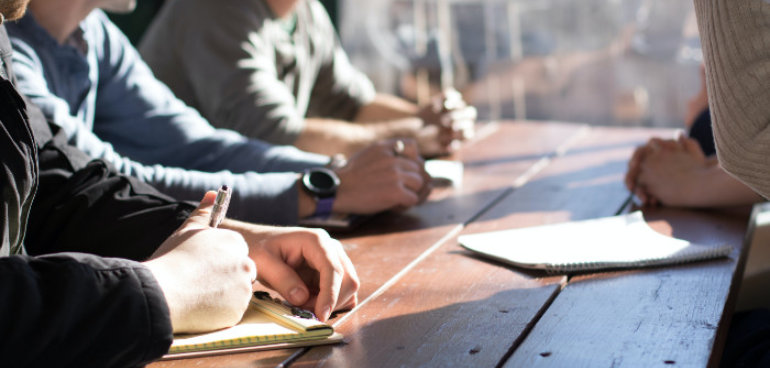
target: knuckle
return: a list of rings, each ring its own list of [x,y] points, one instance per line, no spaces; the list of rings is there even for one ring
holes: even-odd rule
[[[323,229],[319,229],[315,228],[313,229],[303,229],[303,230],[308,242],[315,246],[323,247],[326,239],[330,238],[329,234]]]
[[[330,238],[330,236],[327,231],[323,229],[316,228],[314,229],[310,229],[316,238],[320,241],[322,241],[328,238]]]
[[[331,268],[332,275],[334,280],[339,280],[340,283],[344,280],[345,272],[342,266],[342,265],[337,262],[333,262],[331,263],[332,269]]]
[[[254,262],[249,258],[246,258],[241,261],[241,265],[240,266],[244,273],[245,272],[247,275],[251,276],[252,274],[256,273],[257,269],[257,268]]]
[[[349,280],[349,284],[351,291],[355,293],[359,290],[361,286],[361,282],[359,278],[354,274],[353,274],[348,278]]]

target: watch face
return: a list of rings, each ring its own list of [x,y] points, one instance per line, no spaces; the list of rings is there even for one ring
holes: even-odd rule
[[[329,197],[334,195],[339,185],[339,179],[333,171],[323,168],[315,168],[307,171],[303,177],[303,183],[306,189],[319,197]]]

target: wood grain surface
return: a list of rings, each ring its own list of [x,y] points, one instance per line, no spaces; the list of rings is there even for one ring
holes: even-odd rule
[[[646,210],[645,215],[661,233],[707,244],[728,242],[737,248],[730,259],[665,268],[578,275],[553,275],[520,269],[479,258],[457,246],[457,235],[609,216],[628,210],[628,193],[621,182],[632,150],[652,136],[670,136],[672,131],[637,128],[603,128],[561,123],[505,122],[484,127],[479,137],[451,157],[464,163],[463,186],[436,188],[427,203],[401,213],[387,213],[376,216],[352,232],[333,234],[343,242],[362,280],[359,307],[332,320],[336,329],[346,336],[344,345],[229,355],[153,363],[151,367],[244,367],[290,365],[294,367],[494,366],[519,367],[542,366],[704,366],[719,355],[744,262],[741,241],[747,220],[739,214],[712,211]]]

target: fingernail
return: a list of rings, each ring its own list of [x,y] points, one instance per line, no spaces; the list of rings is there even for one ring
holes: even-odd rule
[[[291,303],[295,305],[299,305],[305,302],[306,296],[304,289],[300,287],[296,287],[289,292],[289,298]]]

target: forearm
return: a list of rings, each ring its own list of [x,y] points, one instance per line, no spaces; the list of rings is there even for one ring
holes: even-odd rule
[[[399,137],[415,137],[423,124],[418,118],[402,118],[384,121],[371,122],[366,124],[361,124],[329,119],[312,119],[306,119],[306,127],[295,143],[296,147],[308,151],[330,155],[341,153],[350,156],[375,142],[385,139]]]
[[[692,184],[688,195],[683,196],[690,202],[685,205],[704,208],[747,205],[763,201],[762,197],[746,185],[730,175],[718,165],[714,165],[703,170],[700,176]]]
[[[419,110],[417,105],[396,96],[384,94],[377,94],[374,100],[370,103],[361,107],[355,117],[355,121],[365,123],[414,117],[418,114]]]
[[[295,142],[294,145],[301,150],[329,155],[341,153],[347,156],[349,156],[373,142],[377,139],[375,131],[369,127],[339,120],[315,118],[310,118],[305,120],[305,127]]]

